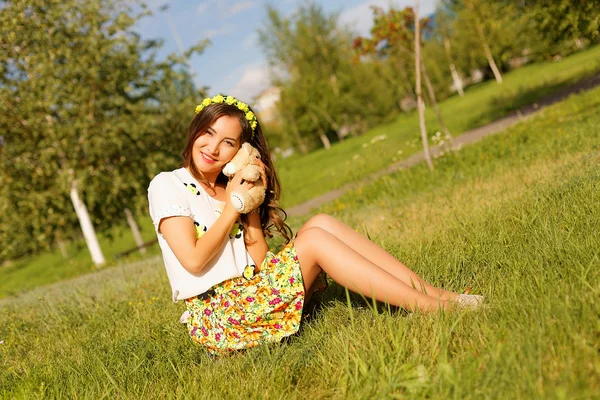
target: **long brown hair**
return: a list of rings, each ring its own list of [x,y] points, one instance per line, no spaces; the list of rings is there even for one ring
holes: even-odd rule
[[[226,116],[237,118],[242,129],[241,144],[247,142],[257,149],[265,166],[265,170],[267,177],[267,185],[264,202],[259,209],[261,225],[265,237],[272,237],[274,231],[282,236],[287,241],[291,240],[292,232],[289,226],[284,222],[287,217],[286,212],[278,205],[281,193],[281,186],[268,147],[266,139],[263,134],[260,122],[257,123],[254,133],[244,113],[235,106],[224,103],[206,105],[193,119],[188,130],[188,138],[182,154],[184,159],[183,167],[188,168],[192,175],[197,181],[208,185],[208,181],[196,167],[193,161],[193,146],[195,141],[210,128],[219,117]],[[217,182],[225,183],[229,179],[222,173],[217,177]],[[242,215],[241,220],[246,230],[248,225],[248,215]]]

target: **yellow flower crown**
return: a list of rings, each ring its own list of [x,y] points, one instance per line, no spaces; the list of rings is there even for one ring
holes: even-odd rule
[[[255,114],[250,110],[248,105],[244,103],[232,96],[224,96],[219,94],[211,98],[205,98],[202,103],[196,106],[195,113],[197,114],[201,112],[206,106],[213,104],[220,104],[224,103],[230,105],[236,106],[237,108],[245,113],[245,117],[248,121],[252,129],[252,135],[254,135],[258,122]]]

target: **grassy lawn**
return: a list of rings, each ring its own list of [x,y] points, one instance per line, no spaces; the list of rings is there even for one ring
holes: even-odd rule
[[[359,229],[437,286],[459,291],[468,286],[487,297],[485,309],[441,314],[411,314],[362,301],[358,296],[350,296],[351,308],[343,289],[333,285],[320,297],[320,304],[299,334],[282,344],[266,345],[228,358],[212,359],[192,342],[177,321],[184,305],[170,303],[170,293],[161,261],[133,263],[110,268],[0,301],[0,394],[6,398],[64,397],[109,398],[223,398],[314,399],[425,398],[592,398],[600,392],[600,129],[600,88],[554,106],[500,134],[438,159],[433,174],[422,165],[390,175],[357,190],[322,208]],[[304,220],[295,218],[293,224],[298,227]]]
[[[10,265],[0,267],[0,298],[17,294],[39,286],[52,283],[82,275],[96,270],[84,241],[67,244],[68,259],[64,259],[58,250],[44,252],[38,255],[21,259]],[[138,251],[126,257],[115,259],[116,255],[134,247],[135,242],[131,232],[127,227],[116,227],[112,233],[113,239],[109,239],[106,235],[98,235],[99,242],[107,263],[108,267],[118,264],[130,262],[144,258]],[[156,238],[152,224],[149,218],[145,216],[137,219],[144,242]],[[152,246],[147,249],[147,256],[158,255],[160,251],[157,246]]]
[[[402,114],[394,122],[378,126],[358,138],[352,138],[336,144],[328,151],[323,149],[313,152],[306,156],[295,156],[277,161],[277,166],[284,190],[282,204],[287,207],[301,203],[319,195],[365,177],[411,154],[422,151],[417,113]],[[528,65],[504,75],[504,82],[500,85],[493,81],[486,82],[467,89],[465,97],[454,96],[441,103],[440,107],[444,120],[450,131],[454,136],[498,119],[523,106],[529,105],[563,87],[600,72],[600,45],[559,61]],[[427,108],[426,124],[430,137],[441,129],[431,108]]]
[[[311,198],[365,177],[411,154],[421,151],[420,137],[416,113],[401,116],[393,122],[376,127],[362,136],[349,139],[335,145],[328,151],[320,150],[303,157],[296,156],[278,161],[277,166],[284,190],[282,205],[287,206],[298,204]],[[439,104],[447,124],[454,135],[485,124],[501,117],[522,106],[530,104],[560,88],[600,72],[600,45],[559,61],[526,66],[506,74],[502,86],[494,82],[486,82],[469,88],[465,97],[453,97]],[[0,267],[0,298],[16,294],[39,286],[88,273],[95,269],[84,243],[80,241],[69,249],[69,260],[64,260],[58,251],[44,253],[38,256],[23,259],[8,267]],[[112,233],[116,240],[110,240],[100,234],[99,239],[109,266],[142,258],[136,253],[126,259],[115,260],[114,255],[134,246],[134,242],[127,227],[116,227]],[[155,237],[149,218],[141,215],[138,219],[145,241]],[[429,132],[433,135],[439,128],[432,111],[428,109],[427,122]],[[158,255],[159,251],[156,245],[149,249],[150,255]]]

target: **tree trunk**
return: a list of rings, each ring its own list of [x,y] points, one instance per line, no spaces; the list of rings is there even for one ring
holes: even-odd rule
[[[77,189],[77,181],[75,180],[71,184],[70,196],[80,224],[85,239],[93,261],[96,266],[100,266],[104,264],[105,260],[98,242],[96,234],[85,205],[80,199]]]
[[[454,64],[451,52],[450,43],[449,39],[444,35],[443,40],[447,58],[448,58],[449,66],[454,84],[460,96],[463,97],[464,95],[463,84]]]
[[[316,106],[313,106],[313,110],[320,113],[331,126],[334,130],[339,141],[342,141],[343,137],[341,135],[341,128],[329,113],[322,109]]]
[[[324,134],[322,129],[320,127],[319,129],[319,137],[322,142],[325,149],[328,150],[331,148],[331,145],[329,140],[325,134]]]
[[[292,115],[288,120],[299,147],[300,151],[303,155],[305,155],[309,152],[300,134],[294,118]]]
[[[311,117],[316,126],[317,126],[318,132],[319,137],[322,142],[325,149],[328,150],[332,147],[329,140],[325,134],[322,128],[320,127],[318,119],[314,114],[311,114]]]
[[[476,20],[476,26],[479,38],[484,49],[485,54],[491,69],[498,83],[502,83],[502,77],[498,68],[497,67],[490,50],[489,46],[486,41],[482,26],[479,20]]]
[[[420,62],[421,58],[420,51],[420,32],[419,9],[419,0],[415,0],[415,59],[416,81],[416,85],[417,105],[418,109],[421,134],[423,144],[425,160],[430,171],[434,169],[428,144],[428,140],[425,123],[424,111],[424,107],[421,90],[421,79]]]
[[[127,222],[132,232],[133,236],[141,254],[146,254],[146,248],[142,246],[144,243],[137,224],[129,208],[125,208],[124,210],[127,220]]]
[[[60,252],[63,259],[68,259],[68,253],[65,242],[61,239],[63,238],[57,238],[56,241],[57,246]]]
[[[433,87],[426,71],[425,64],[421,57],[420,63],[424,81],[425,79],[426,86],[428,90],[429,96],[432,102],[433,107],[437,118],[443,130],[444,134],[451,137],[451,135],[444,122],[441,115],[435,95]]]

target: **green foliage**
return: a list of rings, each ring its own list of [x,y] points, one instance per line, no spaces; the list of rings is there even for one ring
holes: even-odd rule
[[[5,132],[6,142],[0,155],[3,195],[2,205],[11,208],[12,213],[3,213],[0,223],[10,245],[0,248],[0,260],[19,256],[43,248],[49,248],[56,239],[70,239],[78,235],[78,223],[68,195],[74,181],[78,181],[78,188],[97,228],[106,229],[122,219],[124,207],[141,210],[148,181],[156,171],[156,162],[163,167],[173,164],[172,144],[181,142],[171,137],[166,140],[163,129],[180,129],[181,106],[190,102],[185,98],[195,91],[188,76],[182,70],[184,58],[172,56],[161,62],[156,60],[157,41],[143,41],[131,28],[142,15],[133,16],[130,8],[116,1],[75,0],[27,1],[4,1],[0,18],[0,108],[0,131]],[[189,50],[200,52],[207,43],[200,43]]]
[[[449,26],[443,27],[449,33],[457,68],[462,72],[463,76],[469,76],[472,70],[479,69],[485,71],[489,69],[483,46],[484,41],[489,47],[493,58],[500,69],[505,71],[509,69],[509,61],[526,53],[536,52],[530,46],[538,47],[539,35],[530,25],[525,14],[511,2],[499,2],[483,0],[464,0],[445,12],[450,13]]]
[[[597,5],[592,1],[551,0],[534,0],[525,2],[523,9],[528,15],[528,21],[534,25],[536,30],[539,34],[539,38],[545,44],[546,56],[566,55],[588,44],[597,42],[600,38],[600,14],[597,9]]]
[[[599,385],[600,354],[597,340],[600,281],[599,173],[600,90],[574,97],[504,132],[443,159],[432,174],[423,165],[391,175],[342,199],[349,207],[323,207],[371,237],[433,284],[460,291],[468,285],[486,297],[486,306],[480,311],[428,315],[376,307],[352,295],[349,308],[343,289],[331,285],[298,335],[283,343],[264,346],[226,358],[213,359],[192,342],[177,320],[185,306],[172,303],[162,261],[113,268],[0,302],[0,376],[2,397],[153,398],[228,398],[234,396],[271,399],[339,398],[344,399],[396,398],[595,398]]]
[[[273,7],[268,7],[267,21],[259,32],[260,42],[271,65],[274,84],[282,89],[279,105],[280,127],[275,136],[288,139],[275,141],[293,145],[303,153],[327,145],[327,138],[335,140],[349,132],[355,135],[365,132],[367,128],[403,111],[409,111],[414,105],[414,62],[413,47],[414,13],[410,7],[403,9],[373,7],[373,27],[369,38],[356,37],[350,44],[353,33],[340,30],[338,14],[325,14],[314,2],[301,6],[291,17],[284,17]],[[465,86],[476,83],[480,71],[486,79],[493,77],[491,64],[495,63],[499,71],[505,72],[527,63],[564,56],[598,42],[598,25],[600,20],[592,2],[563,0],[555,2],[545,1],[444,0],[440,2],[433,19],[425,18],[421,20],[424,35],[423,58],[438,101],[451,95],[453,82],[449,66],[454,65]]]
[[[413,9],[409,7],[400,10],[390,7],[386,12],[382,8],[373,6],[373,25],[370,38],[356,37],[353,42],[353,48],[355,52],[355,63],[361,58],[366,62],[381,63],[394,72],[389,82],[400,89],[396,91],[395,104],[399,105],[404,98],[408,98],[415,100],[415,91],[414,87],[415,77],[414,42],[415,15]],[[429,19],[425,18],[420,21],[421,29],[426,27]]]
[[[356,66],[351,63],[350,35],[338,26],[338,14],[327,14],[318,6],[312,3],[301,7],[289,18],[283,18],[275,8],[268,7],[268,21],[259,32],[260,41],[273,70],[282,71],[282,75],[275,80],[275,84],[282,88],[281,97],[278,107],[283,118],[283,129],[294,139],[298,147],[315,147],[318,140],[326,136],[337,139],[347,131],[362,132],[364,128],[374,121],[379,121],[390,113],[394,108],[394,102],[390,101],[393,91],[389,89],[385,82],[377,78],[377,69],[367,65]]]

